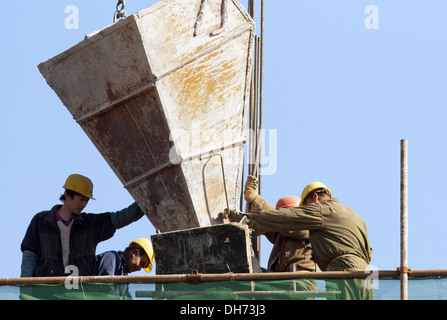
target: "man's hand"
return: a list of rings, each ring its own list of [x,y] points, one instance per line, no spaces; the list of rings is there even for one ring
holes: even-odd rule
[[[258,196],[258,180],[255,176],[248,175],[247,178],[245,185],[244,193],[244,197],[245,199],[248,203],[252,203]]]
[[[239,222],[244,216],[242,213],[237,210],[231,210],[225,209],[224,211],[220,213],[223,219],[227,219],[231,222]]]

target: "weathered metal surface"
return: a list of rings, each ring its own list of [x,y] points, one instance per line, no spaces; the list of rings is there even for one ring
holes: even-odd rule
[[[164,233],[150,236],[154,246],[154,251],[156,258],[156,274],[184,274],[191,273],[195,270],[200,273],[252,273],[251,240],[249,234],[248,227],[231,224],[222,224],[213,226]]]
[[[85,40],[55,57],[39,65],[39,69],[49,84],[88,136],[156,228],[163,232],[212,225],[222,222],[218,215],[227,205],[224,188],[220,157],[207,158],[213,154],[221,154],[224,164],[228,202],[231,207],[239,207],[241,191],[248,95],[249,91],[254,33],[254,23],[237,0],[208,1],[204,0],[164,0],[99,31],[87,36]]]

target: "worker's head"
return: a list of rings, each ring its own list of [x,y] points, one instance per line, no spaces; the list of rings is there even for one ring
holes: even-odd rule
[[[313,182],[308,185],[303,189],[302,194],[300,205],[300,206],[304,206],[312,203],[319,202],[326,200],[332,197],[332,194],[330,189],[326,187],[323,183],[319,182]]]
[[[152,268],[152,264],[154,260],[154,253],[152,243],[149,239],[145,238],[139,238],[138,240],[132,241],[123,253],[127,263],[126,268],[126,272],[129,273],[139,271],[143,268],[146,272],[150,272]]]
[[[80,214],[87,205],[89,199],[94,199],[92,194],[93,188],[93,184],[90,179],[84,176],[77,174],[72,174],[67,178],[65,183],[63,187],[65,191],[63,195],[61,195],[60,199],[64,204],[65,206],[69,208],[71,212],[76,214]]]
[[[276,209],[283,208],[287,208],[298,207],[300,203],[300,198],[299,198],[295,196],[286,196],[279,199],[276,205]]]

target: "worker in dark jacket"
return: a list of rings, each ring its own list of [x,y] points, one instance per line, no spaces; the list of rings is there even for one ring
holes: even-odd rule
[[[107,251],[96,256],[97,266],[97,275],[126,275],[132,272],[139,271],[143,268],[148,274],[151,270],[154,259],[154,253],[151,240],[145,238],[140,238],[131,242],[128,247],[126,247],[124,251]]]
[[[93,199],[93,183],[87,177],[77,174],[72,174],[67,179],[63,187],[66,192],[59,198],[64,204],[54,206],[51,210],[40,212],[34,216],[27,230],[21,245],[22,256],[21,277],[62,276],[66,275],[66,267],[75,266],[80,276],[96,275],[96,248],[99,242],[112,238],[116,230],[140,219],[144,214],[135,202],[121,211],[98,214],[91,214],[82,212],[90,199]]]

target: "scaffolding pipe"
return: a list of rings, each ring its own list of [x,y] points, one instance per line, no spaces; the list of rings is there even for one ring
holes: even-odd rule
[[[401,194],[400,201],[400,206],[401,214],[400,212],[401,230],[401,249],[400,270],[401,292],[401,300],[408,300],[408,271],[409,273],[407,257],[408,235],[408,208],[407,204],[408,186],[408,163],[407,140],[403,139],[401,141],[401,177],[400,190]]]
[[[58,284],[63,285],[68,281],[72,283],[86,284],[91,283],[99,284],[104,283],[112,283],[116,284],[123,283],[163,283],[190,282],[194,283],[203,282],[230,281],[281,280],[306,279],[349,279],[375,277],[376,278],[399,278],[401,272],[397,270],[384,270],[380,271],[374,270],[368,271],[337,271],[315,272],[282,272],[260,273],[239,273],[217,274],[183,274],[161,275],[133,276],[82,276],[76,277],[72,276],[62,277],[40,277],[18,278],[0,278],[0,286],[9,285],[40,285],[45,284],[49,285]],[[440,277],[447,277],[447,269],[441,269],[439,270],[413,270],[411,274],[411,278]]]
[[[259,194],[262,195],[262,151],[262,145],[263,123],[263,93],[264,71],[264,0],[261,0],[261,35],[259,41],[259,52],[260,50],[259,57],[259,126],[258,130],[259,134],[259,147],[257,151],[259,159],[258,166]]]

